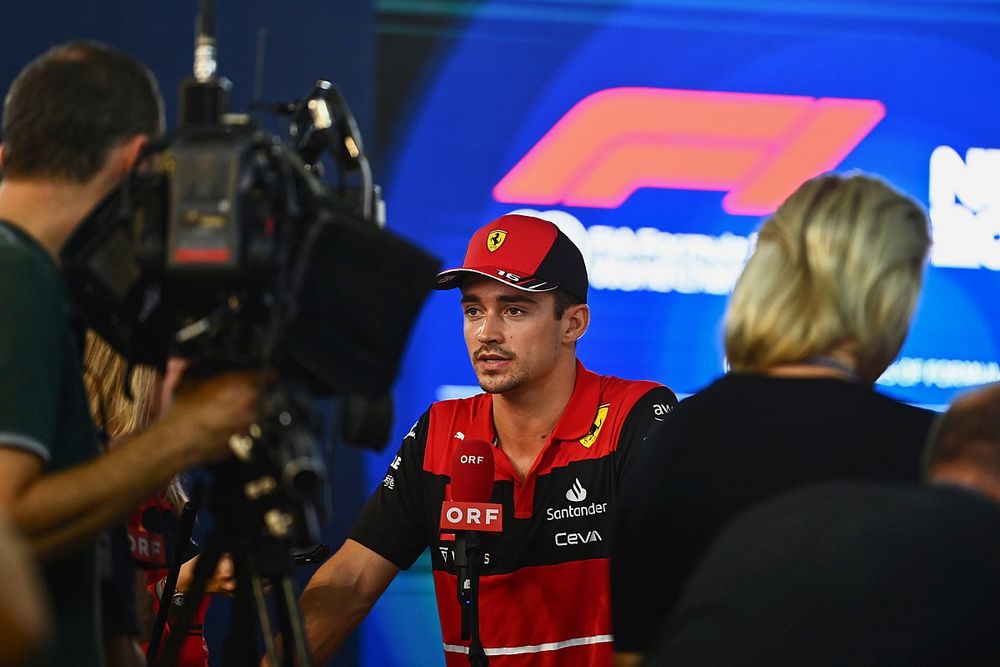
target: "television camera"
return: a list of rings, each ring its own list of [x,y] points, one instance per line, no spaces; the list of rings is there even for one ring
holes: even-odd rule
[[[193,77],[181,84],[179,129],[148,145],[132,174],[95,209],[64,246],[61,263],[90,326],[133,364],[164,367],[169,355],[190,358],[197,372],[209,374],[229,369],[259,369],[264,387],[261,419],[247,433],[230,441],[237,456],[216,470],[209,499],[217,530],[208,538],[195,575],[192,609],[223,551],[234,554],[242,589],[260,590],[267,579],[283,597],[276,603],[288,646],[295,645],[301,664],[307,664],[294,596],[289,585],[290,550],[319,542],[317,495],[326,470],[317,450],[316,395],[337,395],[355,414],[372,413],[386,421],[388,393],[411,327],[440,267],[437,259],[385,229],[379,186],[374,184],[354,117],[335,85],[319,80],[302,100],[271,107],[290,119],[287,140],[261,131],[248,116],[228,114],[229,82],[216,74],[212,3],[202,0],[197,26]],[[382,445],[388,425],[360,429],[381,435],[360,439]],[[256,654],[227,660],[227,664],[256,664]],[[334,184],[325,183],[327,164],[337,173]],[[161,664],[169,664],[176,651],[168,645]],[[287,650],[284,663],[293,664],[292,650]]]

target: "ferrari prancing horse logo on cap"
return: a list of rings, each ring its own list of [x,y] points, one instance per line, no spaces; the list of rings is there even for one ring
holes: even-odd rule
[[[503,230],[492,230],[487,237],[487,247],[490,252],[497,251],[504,242],[508,233]]]

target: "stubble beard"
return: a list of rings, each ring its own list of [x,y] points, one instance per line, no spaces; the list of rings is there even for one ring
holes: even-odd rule
[[[507,393],[519,388],[524,385],[527,379],[522,372],[515,372],[510,374],[484,371],[477,373],[477,376],[481,389],[487,393],[494,394],[502,394]]]
[[[517,355],[498,346],[483,345],[470,355],[473,368],[480,386],[484,392],[492,394],[503,394],[514,390],[526,383],[528,379],[523,369],[517,365]],[[483,368],[477,364],[476,359],[482,354],[493,353],[503,357],[509,361],[512,367],[505,370],[494,370]]]

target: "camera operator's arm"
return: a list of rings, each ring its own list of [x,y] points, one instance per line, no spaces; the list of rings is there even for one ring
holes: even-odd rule
[[[389,561],[356,541],[348,539],[340,549],[317,570],[303,592],[300,603],[304,625],[315,664],[325,664],[348,635],[365,616],[398,572],[399,568]]]
[[[0,637],[0,666],[24,664],[27,658],[33,655],[46,637],[47,626],[50,622],[48,606],[41,580],[20,538],[11,531],[5,519],[0,519],[0,571],[4,576],[3,583],[0,587],[0,628],[4,629]]]
[[[197,465],[220,460],[228,455],[228,438],[233,432],[242,432],[254,417],[257,393],[252,375],[234,373],[202,381],[178,394],[173,405],[163,418],[145,431],[123,439],[120,445],[98,458],[52,474],[45,474],[41,458],[22,449],[0,445],[0,502],[35,552],[43,559],[53,558],[72,549],[98,533],[151,493],[164,486],[177,473]]]

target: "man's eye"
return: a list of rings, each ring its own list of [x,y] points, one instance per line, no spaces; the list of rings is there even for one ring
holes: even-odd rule
[[[479,312],[478,308],[472,307],[468,307],[464,310],[464,314],[469,317],[476,316]]]
[[[521,308],[517,307],[511,307],[508,309],[508,313],[515,316],[523,314],[524,312]]]

